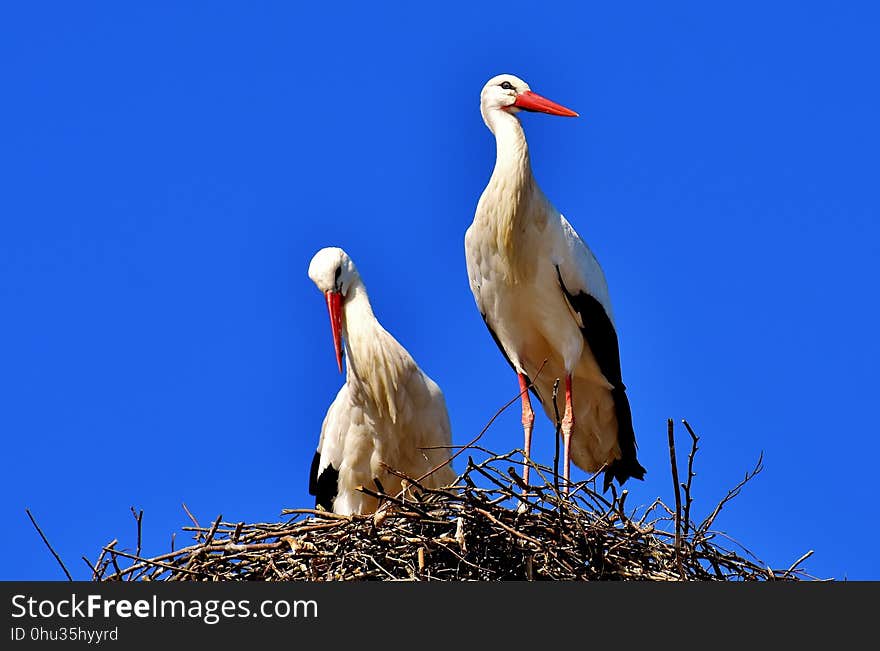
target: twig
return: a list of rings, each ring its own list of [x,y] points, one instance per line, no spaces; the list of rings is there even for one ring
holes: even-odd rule
[[[106,549],[113,556],[120,556],[151,565],[152,565],[177,572],[181,572],[192,575],[199,575],[200,573],[196,571],[192,571],[188,569],[164,563],[149,559],[140,558],[132,554],[113,549]]]
[[[92,572],[92,576],[93,580],[98,580],[99,576],[97,568],[93,565],[85,555],[80,558],[85,562]]]
[[[94,578],[96,580],[98,579],[103,575],[102,562],[106,554],[103,548],[97,559],[95,566],[100,574]],[[115,539],[108,544],[109,547],[115,545],[118,541]],[[104,570],[106,567],[107,563],[104,561]]]
[[[102,551],[110,553],[110,559],[114,567],[116,576],[121,578],[122,571],[117,562],[115,545],[119,542],[115,539],[109,543]]]
[[[143,510],[136,512],[134,506],[130,507],[131,512],[135,519],[137,524],[137,536],[136,555],[140,556],[141,552],[142,534],[142,526]]]
[[[561,426],[561,421],[557,402],[558,392],[560,382],[559,378],[556,378],[553,386],[552,397],[554,409],[555,421],[555,427],[554,440],[555,446],[553,464],[553,471],[554,487],[559,494],[559,469],[558,465],[559,461]]]
[[[506,531],[514,536],[539,547],[542,547],[542,543],[536,539],[520,532],[502,522],[486,510],[480,508],[476,508],[475,511],[483,515],[491,521],[499,526]]]
[[[746,484],[763,470],[763,451],[762,451],[752,471],[746,473],[745,477],[734,488],[729,490],[726,496],[720,501],[712,512],[703,522],[698,529],[699,532],[706,532],[720,513],[724,505],[739,494]]]
[[[201,526],[197,520],[190,511],[187,506],[185,502],[182,502],[182,506],[185,512],[190,519],[197,528],[201,528]],[[196,534],[195,539],[198,540],[200,534]]]
[[[38,525],[35,519],[28,508],[24,509],[30,520],[45,544],[63,570],[69,581],[74,581],[60,557],[52,547],[45,535]]]
[[[213,540],[222,519],[222,514],[215,519],[212,526],[203,543],[202,542],[203,547],[208,546]]]
[[[686,419],[682,419],[682,422],[692,439],[692,445],[688,457],[688,462],[687,466],[688,472],[688,477],[684,487],[685,501],[683,530],[687,536],[690,526],[690,510],[693,499],[691,491],[692,481],[695,476],[693,469],[694,460],[698,449],[699,438],[695,433]]]
[[[231,539],[233,543],[237,543],[241,534],[242,530],[244,526],[244,522],[238,522],[232,535]]]
[[[342,520],[346,520],[350,519],[350,516],[338,514],[324,510],[308,508],[289,508],[287,509],[282,509],[281,514],[284,515],[294,515],[305,514],[312,515],[323,518]]]
[[[680,576],[684,579],[685,575],[682,564],[681,557],[681,491],[679,483],[674,438],[674,424],[671,418],[667,420],[667,429],[672,478],[674,487],[675,503],[675,532],[674,549]]]
[[[786,575],[791,575],[798,566],[814,554],[814,550],[809,550],[792,564],[783,574]]]
[[[471,448],[485,433],[498,417],[508,408],[518,400],[521,399],[522,395],[528,391],[528,387],[522,390],[513,398],[499,408],[482,429],[473,439],[443,462],[431,469],[423,475],[418,478],[420,482],[444,466],[451,463],[454,459],[467,449]],[[543,370],[547,362],[546,358],[539,368],[532,380],[532,385]]]

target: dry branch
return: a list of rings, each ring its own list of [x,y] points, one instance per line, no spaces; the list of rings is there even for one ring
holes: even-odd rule
[[[674,438],[674,424],[673,419],[669,418],[667,422],[667,429],[671,471],[674,491],[675,503],[675,518],[674,527],[675,531],[674,548],[678,569],[682,579],[686,578],[681,562],[680,556],[682,528],[681,507],[681,489],[679,483],[677,463]]]
[[[58,563],[69,581],[73,581],[73,579],[61,558],[51,545],[42,530],[37,523],[34,517],[26,507],[25,511],[34,527],[44,543]]]

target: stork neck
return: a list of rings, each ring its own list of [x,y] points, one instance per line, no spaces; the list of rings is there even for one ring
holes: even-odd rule
[[[345,343],[347,372],[351,372],[352,357],[357,367],[357,360],[364,356],[363,348],[365,343],[369,342],[372,336],[371,330],[380,327],[372,309],[364,284],[358,276],[351,284],[345,298],[343,310],[343,338]]]
[[[521,280],[528,270],[529,247],[525,237],[527,221],[535,217],[534,202],[542,196],[534,181],[530,163],[528,147],[521,123],[517,117],[504,111],[496,110],[488,115],[486,121],[496,138],[496,162],[491,178],[481,197],[475,219],[481,221],[484,226],[486,235],[493,241],[500,252],[505,273],[514,282]]]
[[[343,326],[344,334],[348,336],[352,324],[356,324],[359,329],[365,327],[371,327],[376,321],[369,298],[364,285],[360,278],[356,278],[351,284],[346,294],[343,306]]]
[[[520,120],[514,115],[502,110],[495,110],[488,115],[487,123],[496,138],[496,162],[491,180],[510,182],[514,183],[518,188],[524,187],[531,179],[531,168],[527,141]]]
[[[358,277],[347,291],[344,311],[343,332],[346,354],[346,383],[362,405],[373,410],[381,417],[387,416],[393,424],[397,422],[398,416],[397,394],[395,390],[400,384],[405,361],[410,357],[385,330],[375,317],[363,284]]]

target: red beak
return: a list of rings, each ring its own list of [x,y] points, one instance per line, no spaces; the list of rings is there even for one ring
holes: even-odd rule
[[[569,117],[578,117],[578,113],[571,110],[546,98],[531,91],[524,91],[518,95],[513,105],[527,111],[541,112],[553,115]]]
[[[342,372],[342,347],[341,340],[342,298],[340,292],[328,291],[325,294],[330,319],[335,351],[339,371]]]

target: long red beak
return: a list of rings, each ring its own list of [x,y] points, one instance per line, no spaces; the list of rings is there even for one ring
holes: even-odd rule
[[[546,98],[531,91],[524,91],[518,95],[513,105],[528,111],[541,112],[553,115],[569,117],[578,117],[578,113],[571,110]]]
[[[325,295],[327,305],[330,319],[336,357],[339,370],[342,373],[342,345],[341,341],[342,297],[339,292],[327,291]]]

